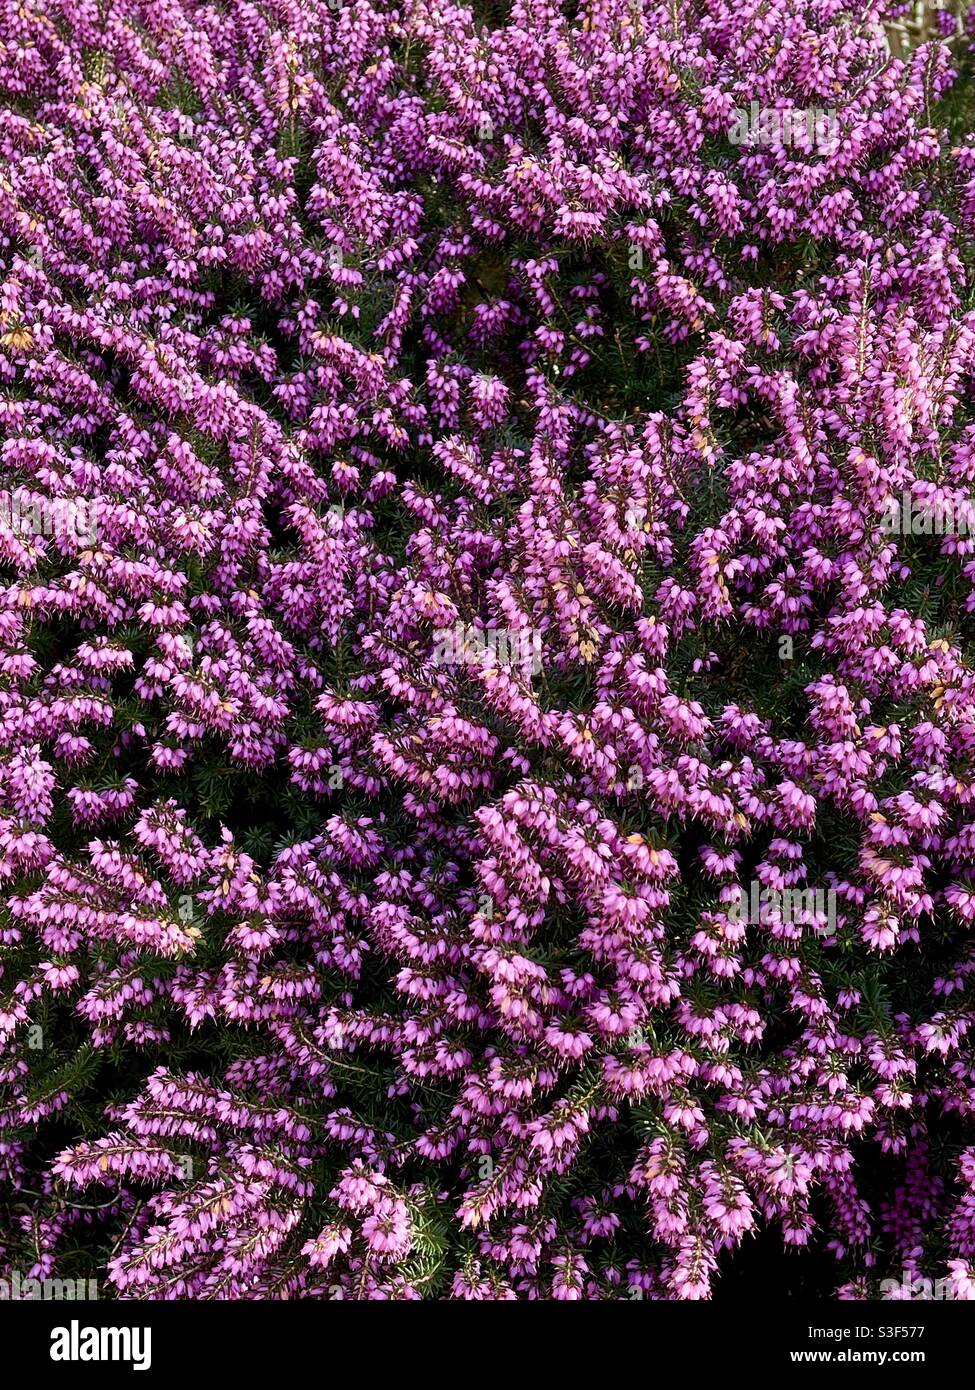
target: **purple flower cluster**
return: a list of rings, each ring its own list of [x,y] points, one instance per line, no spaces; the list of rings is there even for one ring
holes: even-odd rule
[[[0,1265],[38,1277],[74,1270],[123,1298],[694,1299],[720,1295],[720,1275],[758,1238],[828,1256],[832,1297],[875,1298],[885,1277],[947,1279],[958,1298],[975,1298],[975,870],[975,422],[967,406],[975,365],[975,151],[954,81],[966,54],[948,14],[930,38],[892,57],[888,0],[527,0],[470,7],[443,0],[0,0],[0,1213]],[[769,112],[829,111],[828,144],[812,119],[764,125],[791,138],[728,139],[752,103]],[[909,494],[918,515],[961,518],[947,534],[892,532],[889,505]]]

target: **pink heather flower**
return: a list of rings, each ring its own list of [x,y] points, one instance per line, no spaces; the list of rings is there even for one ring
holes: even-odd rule
[[[834,1257],[836,1298],[877,1298],[890,1272],[973,1296],[975,1158],[959,1134],[975,1103],[972,1033],[975,678],[963,622],[975,609],[972,239],[975,229],[975,144],[952,86],[968,78],[975,22],[929,14],[905,30],[890,10],[757,1],[574,7],[520,0],[489,20],[459,5],[141,5],[38,1],[0,9],[4,99],[0,226],[0,1170],[24,1200],[2,1255],[51,1278],[87,1250],[114,1293],[128,1299],[720,1299],[751,1230],[782,1242],[802,1288],[810,1247]]]

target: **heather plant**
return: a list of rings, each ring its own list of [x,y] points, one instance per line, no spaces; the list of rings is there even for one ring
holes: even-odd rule
[[[91,1280],[118,1299],[701,1299],[758,1251],[777,1282],[832,1298],[975,1296],[975,1063],[972,1052],[975,892],[975,416],[975,123],[966,86],[975,34],[963,9],[820,0],[525,0],[510,5],[372,0],[0,0],[0,1278]]]

